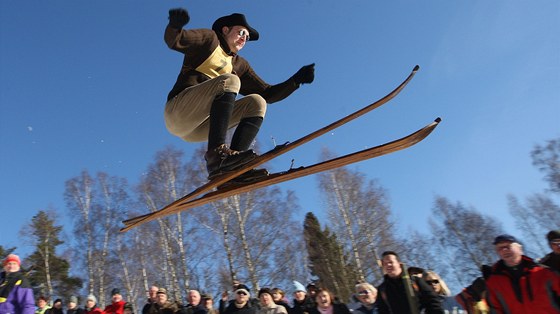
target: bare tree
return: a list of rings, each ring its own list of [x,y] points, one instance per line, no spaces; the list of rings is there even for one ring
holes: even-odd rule
[[[555,193],[560,193],[560,138],[558,138],[547,141],[545,145],[536,145],[531,153],[533,161],[533,165],[537,166],[540,171],[545,173],[545,181],[549,184],[550,190]]]
[[[536,256],[543,256],[549,249],[545,244],[545,235],[548,231],[557,229],[560,224],[560,206],[555,202],[555,198],[560,194],[560,138],[547,141],[545,145],[536,145],[531,153],[533,163],[539,170],[545,174],[544,180],[549,184],[549,190],[542,193],[536,193],[527,197],[523,205],[516,196],[510,195],[508,197],[509,209],[517,227],[523,234],[525,239],[524,243],[529,255]]]
[[[480,266],[495,263],[496,257],[492,244],[492,239],[497,235],[503,233],[501,223],[489,216],[482,214],[473,208],[468,208],[460,203],[453,204],[444,197],[436,197],[429,223],[435,246],[439,249],[438,255],[440,261],[455,271],[454,278],[461,286],[465,286],[480,275]]]

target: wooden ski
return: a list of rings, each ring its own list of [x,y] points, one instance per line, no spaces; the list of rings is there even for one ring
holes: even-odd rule
[[[121,229],[122,232],[127,231],[137,226],[155,219],[180,212],[191,208],[200,206],[228,197],[279,183],[341,167],[361,161],[381,156],[407,148],[418,143],[424,139],[434,130],[442,119],[438,118],[436,120],[423,128],[409,135],[394,141],[378,146],[308,166],[288,170],[284,172],[274,173],[267,176],[248,183],[235,183],[225,188],[210,192],[199,198],[194,200],[178,202],[174,202],[172,206],[168,206],[158,211],[124,221],[125,227]]]
[[[234,171],[225,173],[218,176],[184,196],[164,207],[160,211],[166,210],[167,208],[171,208],[180,203],[186,202],[206,193],[238,176],[267,162],[295,148],[300,146],[349,122],[381,106],[397,96],[412,79],[419,69],[419,65],[416,65],[406,79],[392,91],[382,98],[352,113],[345,117],[309,134],[293,142],[290,142],[277,146],[271,150],[259,156],[254,160],[248,163],[243,167]],[[126,225],[133,224],[143,219],[144,215],[125,220],[123,223]]]

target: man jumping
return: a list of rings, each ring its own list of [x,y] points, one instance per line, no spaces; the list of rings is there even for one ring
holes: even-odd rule
[[[184,54],[182,66],[176,82],[168,96],[164,115],[166,126],[169,132],[189,142],[209,142],[205,156],[209,180],[220,174],[237,169],[249,162],[257,156],[254,151],[249,149],[261,126],[266,112],[267,104],[282,100],[294,92],[302,84],[314,82],[314,64],[304,66],[285,82],[275,85],[271,85],[262,80],[251,67],[247,61],[237,54],[248,41],[259,40],[259,33],[249,25],[244,15],[236,13],[218,18],[213,24],[211,29],[182,29],[190,20],[188,12],[183,8],[169,10],[169,23],[166,28],[164,38],[169,48]],[[226,143],[227,129],[237,126],[229,146]],[[238,94],[245,96],[237,99]]]

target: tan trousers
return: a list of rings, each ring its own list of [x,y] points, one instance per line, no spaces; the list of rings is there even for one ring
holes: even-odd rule
[[[231,92],[238,93],[240,89],[240,80],[235,74],[224,74],[194,86],[187,88],[166,103],[164,115],[165,123],[169,132],[189,142],[202,142],[208,140],[209,126],[209,117],[210,109],[215,98],[226,92]],[[236,100],[229,126],[230,128],[238,125],[241,119],[249,117],[265,117],[267,103],[262,96],[256,94],[252,94]]]

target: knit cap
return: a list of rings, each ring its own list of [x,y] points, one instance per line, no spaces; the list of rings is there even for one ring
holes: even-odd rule
[[[90,294],[90,295],[87,296],[86,301],[89,300],[94,301],[92,302],[97,303],[97,300],[95,296]]]
[[[4,266],[10,262],[15,262],[19,265],[21,265],[20,257],[14,254],[10,254],[4,259],[3,263],[3,267]]]

